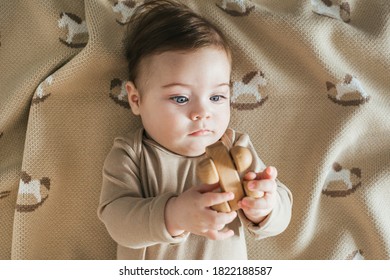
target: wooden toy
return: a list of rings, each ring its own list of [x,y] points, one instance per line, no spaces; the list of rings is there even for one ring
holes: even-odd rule
[[[212,206],[213,209],[219,212],[229,212],[238,210],[239,208],[237,204],[245,195],[255,197],[261,197],[263,193],[248,190],[246,182],[241,182],[240,175],[249,168],[252,162],[252,155],[249,149],[241,146],[234,146],[229,150],[220,140],[214,144],[206,147],[206,154],[208,157],[200,162],[197,169],[197,175],[202,182],[206,184],[214,184],[219,183],[221,188],[219,191],[228,192],[233,192],[235,196],[233,200]]]

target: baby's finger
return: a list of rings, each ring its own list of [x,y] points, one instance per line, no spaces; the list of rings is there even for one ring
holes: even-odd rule
[[[278,173],[276,168],[272,166],[267,166],[263,171],[258,173],[256,178],[257,180],[266,179],[271,179],[275,180],[277,177]]]
[[[247,181],[255,180],[257,176],[258,175],[254,172],[250,171],[251,172],[247,172],[244,176],[243,179]]]
[[[215,230],[210,230],[205,233],[203,235],[212,240],[221,240],[229,238],[233,236],[234,235],[234,231],[230,229],[226,228],[223,228],[225,229],[219,231]]]
[[[256,182],[254,181],[244,181],[243,183],[245,192],[247,196],[255,198],[259,198],[264,196],[264,192],[260,190],[257,189],[257,187],[254,187],[252,182]]]
[[[276,191],[277,187],[276,183],[274,180],[262,179],[264,180],[260,180],[250,181],[246,183],[247,187],[249,191],[256,191],[266,193],[272,193]]]
[[[225,224],[218,224],[220,225],[216,225],[215,230],[220,231],[224,229],[225,228]]]
[[[228,213],[224,213],[220,212],[215,213],[217,216],[215,220],[216,223],[223,224],[228,224],[232,222],[237,216],[237,212],[236,211],[232,211]]]
[[[271,213],[272,209],[246,209],[244,208],[243,210],[246,216],[249,217],[253,217],[252,220],[253,221],[256,223],[257,223],[264,219],[263,218]]]
[[[243,198],[241,202],[240,201],[241,208],[246,209],[261,209],[265,210],[271,208],[272,208],[273,202],[271,198],[272,197],[265,195],[267,196],[265,196],[261,198],[257,198],[247,197]]]
[[[205,207],[209,207],[225,202],[229,201],[233,199],[234,199],[234,193],[230,192],[209,192],[203,194],[203,199],[204,205]]]

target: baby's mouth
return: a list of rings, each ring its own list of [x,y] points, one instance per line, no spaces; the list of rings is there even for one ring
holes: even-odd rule
[[[201,129],[196,131],[195,131],[189,134],[191,136],[204,136],[208,135],[212,133],[213,132],[207,129]]]

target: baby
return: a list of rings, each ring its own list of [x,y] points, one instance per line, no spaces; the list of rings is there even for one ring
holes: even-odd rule
[[[113,146],[105,161],[103,173],[103,183],[98,214],[111,236],[118,245],[117,258],[122,259],[247,259],[245,229],[257,239],[276,235],[285,230],[291,219],[292,197],[290,191],[276,179],[278,171],[273,167],[266,167],[258,157],[248,135],[240,133],[228,128],[230,117],[230,100],[231,50],[225,37],[219,29],[184,5],[173,1],[148,1],[137,8],[131,20],[125,46],[129,69],[129,82],[125,84],[132,113],[141,117],[143,127],[124,137],[116,138]],[[261,198],[245,197],[239,202],[240,210],[227,213],[217,212],[211,206],[234,199],[234,194],[229,192],[213,192],[219,185],[203,185],[196,176],[196,167],[205,156],[206,147],[221,140],[228,148],[237,145],[249,148],[254,158],[250,171],[243,176],[249,182],[248,189],[264,193]]]

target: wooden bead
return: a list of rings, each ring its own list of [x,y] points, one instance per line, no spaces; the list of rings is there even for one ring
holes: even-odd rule
[[[223,203],[218,204],[211,207],[214,210],[218,212],[226,213],[230,213],[232,211],[228,203],[227,202],[223,202]]]
[[[211,158],[215,165],[217,171],[219,175],[219,181],[222,191],[227,192],[234,192],[234,200],[227,201],[232,211],[239,210],[238,201],[242,199],[245,195],[241,182],[239,175],[237,172],[234,164],[227,148],[222,142],[219,141],[214,144],[206,147],[206,154]]]
[[[230,153],[232,157],[238,172],[240,173],[245,171],[251,166],[252,162],[252,155],[249,149],[241,146],[234,146],[230,151]]]
[[[201,161],[198,165],[196,170],[198,178],[205,184],[215,184],[219,182],[219,176],[215,166],[213,162],[210,158],[206,158]]]
[[[215,184],[219,182],[219,176],[216,168],[212,159],[210,158],[206,158],[201,161],[198,165],[196,172],[198,177],[201,181],[202,182],[206,184]],[[219,204],[210,207],[216,211],[221,212],[227,213],[231,212],[230,205],[226,202]],[[215,192],[219,192],[223,191],[219,188],[219,189],[215,190]]]
[[[225,145],[220,140],[212,145],[206,147],[206,154],[208,157],[200,162],[197,168],[197,176],[204,184],[214,184],[219,183],[221,188],[214,191],[219,192],[233,192],[235,196],[233,200],[212,206],[211,208],[219,212],[231,212],[239,209],[238,203],[245,195],[257,198],[264,196],[263,192],[252,191],[247,188],[247,181],[242,183],[239,174],[247,170],[251,166],[253,158],[249,149],[244,147],[238,146],[233,147],[229,152]]]

